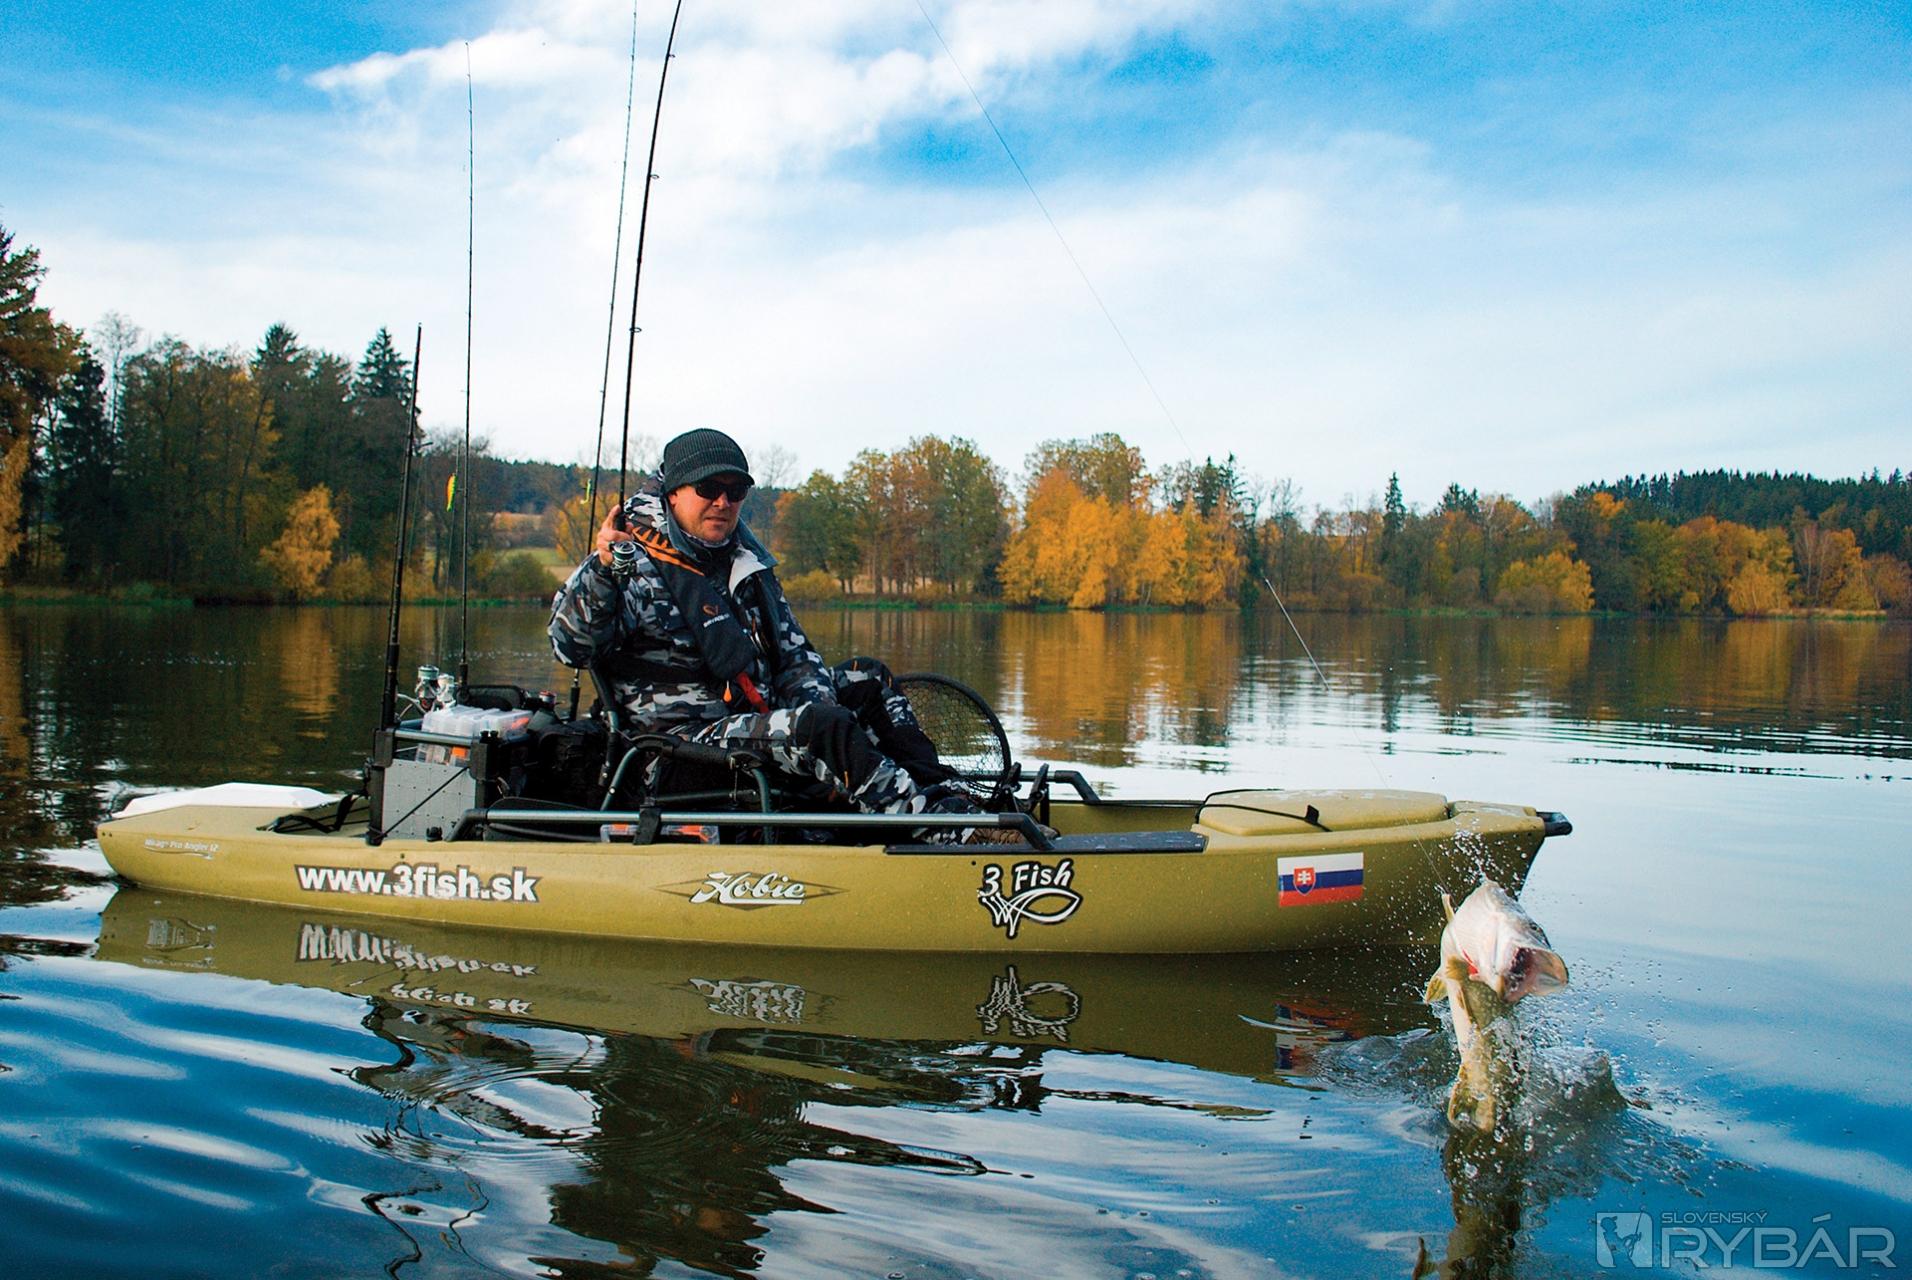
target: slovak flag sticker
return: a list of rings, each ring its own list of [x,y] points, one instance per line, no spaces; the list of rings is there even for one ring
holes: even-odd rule
[[[1278,859],[1279,894],[1278,905],[1284,907],[1356,901],[1362,897],[1364,882],[1364,854],[1360,852],[1328,853]]]

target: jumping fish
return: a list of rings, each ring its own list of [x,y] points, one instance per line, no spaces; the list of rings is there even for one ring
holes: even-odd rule
[[[1518,1085],[1519,1064],[1510,1045],[1498,1049],[1491,1028],[1523,997],[1557,992],[1568,984],[1568,968],[1551,946],[1543,930],[1511,896],[1491,879],[1486,879],[1455,909],[1445,892],[1442,897],[1448,919],[1440,940],[1440,967],[1427,984],[1426,999],[1430,1004],[1447,998],[1461,1064],[1446,1107],[1452,1125],[1491,1133],[1501,1113],[1500,1099],[1510,1099]]]

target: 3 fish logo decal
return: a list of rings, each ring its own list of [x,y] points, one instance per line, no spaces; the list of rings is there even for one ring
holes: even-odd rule
[[[982,883],[977,898],[988,911],[995,926],[1004,929],[1008,938],[1014,939],[1024,921],[1045,925],[1059,924],[1069,919],[1082,904],[1082,897],[1070,887],[1073,875],[1073,859],[1065,858],[1052,867],[1033,859],[1013,864],[1006,876],[1002,868],[992,864],[984,866]]]

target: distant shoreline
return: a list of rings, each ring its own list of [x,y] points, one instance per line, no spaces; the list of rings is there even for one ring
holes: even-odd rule
[[[1905,622],[1912,618],[1883,611],[1846,611],[1827,609],[1794,609],[1753,616],[1724,613],[1665,613],[1600,610],[1548,613],[1505,611],[1490,606],[1353,609],[1290,604],[1287,612],[1315,616],[1512,619],[1517,618],[1570,618],[1719,621],[1812,621]],[[142,585],[108,595],[93,589],[37,586],[0,589],[0,606],[21,607],[85,605],[118,608],[307,608],[316,609],[386,607],[388,601],[292,601],[246,597],[198,597],[185,593],[170,593]],[[1024,605],[985,600],[928,601],[884,596],[793,601],[798,610],[840,609],[861,612],[963,612],[1044,614],[1097,613],[1112,615],[1218,615],[1279,612],[1271,603],[1240,608],[1189,609],[1166,606],[1112,605],[1090,610],[1074,610],[1058,605]],[[473,597],[469,602],[473,608],[548,607],[548,597]],[[463,604],[457,596],[432,596],[405,600],[406,607],[447,608]]]

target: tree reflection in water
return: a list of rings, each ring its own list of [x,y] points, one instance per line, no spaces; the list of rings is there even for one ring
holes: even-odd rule
[[[1253,772],[1259,749],[1314,744],[1351,726],[1381,751],[1491,734],[1618,746],[1684,767],[1735,768],[1734,756],[1763,751],[1900,756],[1912,719],[1912,628],[1901,623],[1308,615],[1297,618],[1328,685],[1279,615],[809,610],[805,625],[829,659],[877,652],[899,670],[938,669],[974,686],[999,709],[1020,755],[1098,770],[1153,764],[1201,774]],[[0,848],[9,852],[78,846],[126,793],[245,779],[343,789],[357,776],[376,717],[385,616],[377,609],[151,609],[69,605],[0,610]],[[486,610],[474,619],[473,646],[485,679],[563,690],[570,676],[552,663],[539,610]],[[403,616],[405,663],[445,659],[452,614],[416,607]],[[1695,764],[1692,749],[1727,757]]]
[[[59,648],[49,645],[45,631],[25,626],[20,615],[0,609],[0,905],[17,906],[59,901],[73,885],[100,883],[100,877],[48,862],[44,850],[70,848],[89,839],[100,812],[97,795],[85,782],[87,770],[76,768],[69,735],[57,728],[63,718],[53,713],[59,705],[49,694],[48,668],[60,662]]]
[[[1550,737],[1734,751],[1900,751],[1912,714],[1912,628],[1896,622],[1559,617],[1519,618],[1309,614],[1295,618],[1308,650],[1278,614],[1077,613],[1073,612],[907,613],[817,612],[805,624],[827,656],[884,653],[898,669],[931,667],[965,680],[996,704],[1018,749],[1033,757],[1102,768],[1164,762],[1199,771],[1239,767],[1219,752],[1316,737],[1324,723],[1370,725],[1389,740],[1405,731],[1463,736],[1500,732],[1501,723],[1541,716]]]

